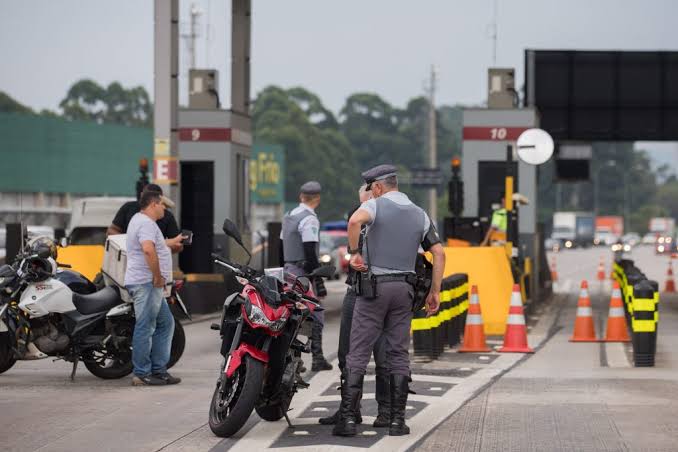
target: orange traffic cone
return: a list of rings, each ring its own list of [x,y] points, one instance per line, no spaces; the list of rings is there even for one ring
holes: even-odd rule
[[[667,280],[665,286],[664,292],[667,293],[675,293],[676,291],[672,268],[672,263],[670,259],[667,274]]]
[[[527,332],[523,310],[520,288],[519,284],[514,284],[511,296],[503,347],[497,351],[501,352],[531,353],[535,352],[529,346],[527,340]]]
[[[577,309],[573,336],[570,338],[570,342],[597,342],[592,314],[592,310],[588,292],[588,285],[585,279],[581,284],[581,289]]]
[[[618,282],[614,280],[612,294],[610,303],[605,340],[603,341],[608,342],[630,342],[630,339],[626,323],[624,306],[622,301],[620,287]]]
[[[464,333],[464,342],[462,346],[458,351],[461,352],[490,352],[491,350],[486,344],[483,322],[481,314],[481,308],[479,302],[477,286],[472,284],[471,291],[470,303],[468,308]]]
[[[551,278],[552,282],[556,282],[558,279],[558,274],[556,268],[556,264],[555,257],[552,257],[551,262]]]
[[[605,270],[602,256],[600,259],[598,268],[597,273],[597,279],[602,283],[605,279]]]

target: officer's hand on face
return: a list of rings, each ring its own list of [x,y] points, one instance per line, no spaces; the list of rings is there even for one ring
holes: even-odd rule
[[[357,271],[362,272],[363,272],[367,271],[367,267],[364,262],[363,257],[359,254],[356,253],[351,256],[350,263],[351,267]]]
[[[434,314],[439,310],[440,304],[440,294],[432,292],[427,296],[426,303],[426,307],[427,317],[428,317]]]

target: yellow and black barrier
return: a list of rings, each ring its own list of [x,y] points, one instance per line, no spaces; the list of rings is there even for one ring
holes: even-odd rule
[[[633,261],[624,258],[614,262],[614,277],[619,283],[624,300],[627,322],[631,329],[634,361],[635,367],[653,367],[655,363],[657,332],[659,317],[658,307],[659,303],[659,297],[658,282],[650,281],[639,269],[634,266]]]
[[[434,315],[427,318],[425,308],[414,313],[412,323],[414,356],[427,358],[432,360],[437,358],[445,350],[446,346],[453,347],[459,343],[464,326],[466,314],[468,309],[468,274],[453,274],[443,279],[441,286],[440,302],[440,310]]]

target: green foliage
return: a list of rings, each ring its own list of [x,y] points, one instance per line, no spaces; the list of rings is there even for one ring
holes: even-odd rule
[[[20,103],[4,92],[0,91],[0,112],[13,113],[19,113],[32,114],[34,113],[32,109]]]
[[[285,200],[290,201],[298,200],[299,188],[307,180],[319,180],[323,186],[322,202],[318,214],[324,220],[341,218],[357,201],[357,191],[360,179],[352,148],[342,133],[337,129],[335,117],[322,104],[318,98],[305,90],[298,88],[287,90],[272,86],[263,90],[257,98],[252,111],[253,126],[256,141],[273,143],[282,145],[286,152],[286,166],[287,170],[285,192]]]
[[[381,163],[392,163],[399,167],[399,171],[405,181],[411,168],[428,166],[427,149],[428,100],[422,97],[412,98],[404,109],[395,108],[375,93],[357,93],[348,97],[337,119],[322,103],[318,96],[300,87],[288,89],[271,86],[259,93],[253,105],[253,128],[256,141],[280,144],[286,149],[287,163],[286,199],[289,203],[297,199],[299,186],[308,179],[318,179],[323,185],[323,199],[319,212],[322,219],[339,219],[357,203],[357,190],[361,183],[360,172]],[[441,107],[437,112],[437,146],[439,166],[443,169],[445,177],[449,177],[449,161],[453,155],[461,155],[461,109],[457,107]],[[423,190],[414,190],[406,183],[402,188],[417,202],[423,205]],[[445,189],[439,192],[443,197]]]
[[[83,79],[73,84],[64,98],[59,105],[63,112],[63,117],[72,120],[82,120],[141,127],[152,127],[152,119],[153,107],[148,94],[144,88],[140,86],[127,89],[117,82],[113,82],[105,88],[90,79]]]

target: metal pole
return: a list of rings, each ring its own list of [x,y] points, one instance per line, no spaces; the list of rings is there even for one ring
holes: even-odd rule
[[[512,248],[517,248],[518,243],[516,226],[514,222],[515,218],[512,198],[514,191],[513,153],[513,144],[507,144],[506,153],[506,169],[505,192],[505,208],[507,212],[507,229],[506,233],[508,242],[512,243]]]
[[[436,124],[436,114],[434,98],[435,98],[436,78],[435,68],[432,64],[431,68],[429,94],[429,129],[428,131],[429,137],[428,141],[429,145],[429,162],[430,168],[435,169],[437,166],[437,147]],[[429,200],[429,215],[432,222],[436,223],[437,219],[437,191],[436,187],[431,187],[428,194]]]
[[[178,103],[178,23],[179,17],[178,0],[154,0],[154,156],[153,179],[156,184],[160,185],[164,193],[176,203],[175,216],[180,220],[179,188],[178,141],[177,109]]]

